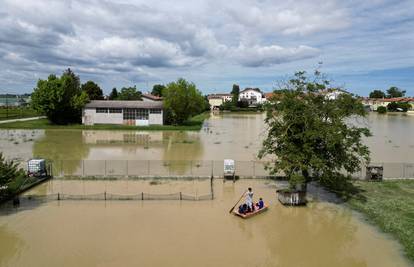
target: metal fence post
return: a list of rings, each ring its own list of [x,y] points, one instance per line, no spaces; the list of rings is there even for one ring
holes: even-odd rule
[[[182,192],[180,192],[180,200],[182,200]]]
[[[128,165],[129,160],[126,160],[126,173],[125,171],[127,178],[129,176]]]
[[[107,163],[105,159],[104,161],[104,174],[105,178],[107,174]]]

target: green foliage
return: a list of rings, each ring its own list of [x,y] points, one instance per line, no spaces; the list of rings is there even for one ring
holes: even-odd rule
[[[123,87],[119,93],[117,98],[115,99],[118,100],[142,100],[142,92],[138,91],[137,90],[136,86],[132,87]]]
[[[370,91],[369,98],[385,98],[386,96],[386,95],[383,91],[379,90],[373,90],[371,93]]]
[[[108,100],[114,100],[118,98],[118,92],[116,88],[113,88],[108,98],[110,99]]]
[[[387,108],[383,106],[381,106],[377,108],[377,112],[380,114],[385,114],[387,112]]]
[[[88,96],[85,92],[81,90],[80,85],[79,77],[74,74],[70,69],[67,69],[60,78],[55,75],[50,75],[47,80],[39,80],[37,86],[34,90],[31,103],[33,108],[41,114],[45,114],[50,121],[56,124],[64,124],[80,122],[81,120],[81,109],[88,101]]]
[[[233,84],[232,91],[231,90],[232,98],[232,102],[234,106],[237,106],[237,104],[239,97],[240,90],[239,85],[235,84]]]
[[[397,87],[393,86],[394,87],[390,87],[387,91],[387,97],[389,98],[402,97],[404,96],[406,92],[405,90],[401,90]]]
[[[387,107],[388,111],[393,112],[407,112],[407,110],[411,109],[411,105],[409,103],[405,102],[392,102],[387,105]]]
[[[274,162],[269,168],[273,175],[281,171],[289,178],[291,184],[295,184],[297,180],[297,175],[302,175],[306,182],[313,179],[331,187],[347,182],[348,178],[341,173],[342,169],[352,174],[359,170],[361,161],[369,162],[369,149],[362,142],[362,136],[370,136],[370,132],[367,128],[363,128],[345,123],[348,118],[354,116],[366,116],[366,111],[358,99],[348,94],[342,94],[336,99],[327,99],[321,92],[322,90],[333,89],[317,70],[314,77],[308,78],[305,72],[298,72],[278,93],[283,95],[277,100],[273,98],[266,107],[267,115],[265,121],[269,128],[267,136],[259,153],[260,159],[268,155],[272,157]]]
[[[160,84],[155,84],[153,87],[151,94],[157,96],[161,97],[162,96],[162,92],[166,87],[164,85]]]
[[[103,93],[102,89],[94,82],[92,81],[88,81],[81,86],[82,91],[86,92],[90,100],[100,100],[104,99],[103,97]]]
[[[190,117],[198,114],[202,112],[208,108],[208,103],[201,93],[196,87],[194,83],[189,82],[184,79],[180,78],[176,82],[172,82],[167,85],[163,92],[164,102],[164,109],[166,113],[166,122],[170,124],[176,125],[180,125],[184,123]]]
[[[361,193],[349,200],[347,204],[354,209],[364,214],[369,221],[379,226],[385,232],[394,235],[401,243],[408,258],[414,261],[414,214],[413,210],[414,204],[414,180],[397,180],[398,181],[368,182],[354,182]]]
[[[10,190],[9,186],[12,182],[21,177],[25,176],[25,174],[23,170],[18,168],[18,164],[13,161],[7,161],[4,157],[2,153],[0,151],[0,197],[2,197],[8,194]],[[7,189],[3,189],[3,187],[7,187]]]

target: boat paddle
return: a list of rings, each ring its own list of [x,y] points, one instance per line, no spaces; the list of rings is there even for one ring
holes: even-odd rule
[[[241,195],[241,196],[237,202],[235,204],[230,210],[229,213],[233,213],[232,212],[239,202],[243,197],[245,195],[246,191]]]

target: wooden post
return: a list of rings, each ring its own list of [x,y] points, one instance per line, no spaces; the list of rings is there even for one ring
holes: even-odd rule
[[[141,196],[141,200],[144,200],[144,193],[142,191]]]
[[[180,192],[180,200],[182,200],[182,192]]]
[[[104,199],[106,202],[106,190],[104,193]]]

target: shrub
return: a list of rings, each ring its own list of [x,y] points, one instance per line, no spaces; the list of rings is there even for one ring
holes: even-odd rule
[[[387,108],[383,106],[381,106],[377,108],[377,112],[380,114],[385,114],[387,112]]]

